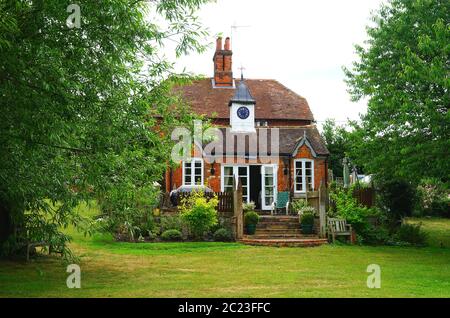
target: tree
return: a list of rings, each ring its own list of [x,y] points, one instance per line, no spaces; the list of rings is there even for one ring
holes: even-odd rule
[[[351,157],[364,167],[367,173],[374,173],[385,179],[402,179],[415,183],[426,177],[436,177],[445,182],[449,182],[450,164],[449,158],[450,138],[450,121],[448,110],[450,103],[449,87],[450,45],[450,27],[447,20],[450,15],[450,2],[446,0],[392,0],[373,16],[373,26],[367,28],[368,39],[363,46],[356,46],[356,51],[360,59],[354,63],[351,70],[345,69],[350,93],[355,101],[364,97],[368,98],[368,110],[359,123],[353,123],[354,131],[352,138],[350,153]]]
[[[334,119],[327,119],[324,124],[322,130],[322,134],[321,134],[330,153],[329,160],[331,168],[333,172],[333,177],[343,177],[343,160],[346,155],[346,151],[348,148],[348,133],[343,126],[337,126]]]
[[[78,1],[81,15],[79,27],[67,22],[69,15],[77,13],[67,9],[68,3],[58,0],[1,0],[0,5],[0,163],[0,219],[9,220],[10,225],[1,227],[0,239],[7,242],[3,245],[3,253],[13,251],[20,240],[44,237],[64,246],[68,238],[58,233],[58,228],[82,222],[74,209],[80,202],[100,196],[108,198],[109,193],[120,193],[124,200],[117,200],[125,210],[139,190],[145,189],[155,197],[158,190],[154,185],[161,177],[170,158],[171,145],[170,132],[175,125],[187,122],[191,118],[185,107],[170,107],[181,103],[179,98],[171,94],[172,85],[186,79],[186,74],[177,75],[172,73],[172,65],[160,52],[168,39],[177,43],[176,52],[178,56],[193,50],[201,51],[205,48],[199,41],[207,34],[196,19],[195,12],[206,0],[136,0]],[[28,237],[31,228],[36,237]]]

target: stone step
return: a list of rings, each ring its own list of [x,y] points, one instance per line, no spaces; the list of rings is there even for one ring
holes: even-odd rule
[[[297,233],[295,234],[279,233],[277,234],[272,233],[268,234],[260,234],[248,235],[244,235],[244,238],[253,239],[269,239],[288,238],[296,239],[307,238],[317,238],[317,236],[313,234],[310,235]]]
[[[279,229],[268,228],[266,229],[261,229],[257,228],[255,234],[298,234],[296,233],[300,234],[301,232],[302,231],[298,228],[286,229],[287,228]]]
[[[286,224],[295,223],[299,223],[299,219],[298,218],[282,219],[279,220],[275,219],[264,219],[260,218],[258,224],[267,224],[265,223],[274,224]]]
[[[290,220],[281,221],[263,220],[260,219],[258,223],[259,224],[271,224],[275,225],[292,224],[298,224],[300,223],[298,219]]]
[[[259,229],[265,229],[269,228],[274,229],[296,229],[300,228],[299,223],[288,223],[284,224],[274,223],[264,223],[262,224],[258,224],[256,228]]]
[[[244,244],[250,245],[263,246],[288,247],[309,247],[322,245],[328,243],[327,239],[313,238],[291,239],[257,239],[243,238],[240,242]]]

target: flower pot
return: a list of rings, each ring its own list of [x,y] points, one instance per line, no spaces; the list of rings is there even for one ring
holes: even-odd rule
[[[256,231],[256,224],[249,224],[247,225],[246,226],[247,234],[250,235],[254,235]]]
[[[313,228],[314,228],[313,224],[302,224],[300,225],[302,234],[313,234]]]

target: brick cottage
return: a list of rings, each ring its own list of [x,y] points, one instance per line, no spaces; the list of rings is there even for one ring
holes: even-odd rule
[[[255,79],[234,78],[232,68],[232,51],[229,37],[222,47],[222,39],[218,38],[213,59],[214,65],[214,77],[197,80],[188,85],[176,88],[193,111],[208,118],[216,129],[217,136],[214,140],[214,149],[207,154],[208,142],[195,145],[192,158],[181,162],[179,167],[168,170],[165,176],[165,186],[167,192],[183,185],[205,185],[217,192],[232,191],[233,176],[240,178],[243,188],[243,202],[254,201],[258,210],[269,210],[281,192],[288,192],[290,198],[300,198],[310,191],[317,191],[319,186],[327,186],[328,157],[329,153],[316,127],[313,115],[306,100],[275,80]]]

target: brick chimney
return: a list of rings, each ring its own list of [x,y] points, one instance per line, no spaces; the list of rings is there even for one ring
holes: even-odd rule
[[[233,87],[232,59],[232,55],[230,39],[229,37],[226,38],[224,47],[222,47],[222,39],[220,36],[216,41],[216,50],[213,58],[214,64],[214,83],[216,87]]]

